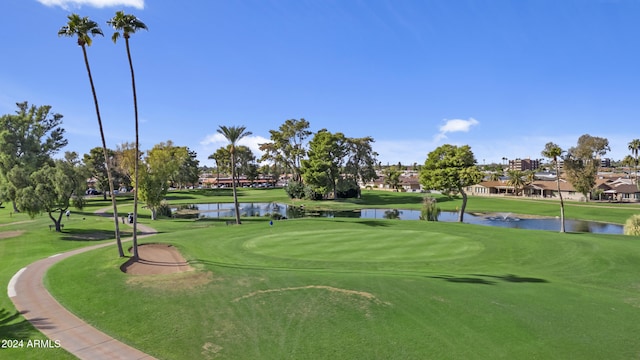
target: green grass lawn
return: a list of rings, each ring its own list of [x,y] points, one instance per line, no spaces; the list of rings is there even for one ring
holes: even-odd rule
[[[27,215],[12,213],[10,205],[0,210],[0,287],[3,291],[0,297],[0,340],[5,339],[26,340],[47,339],[18,313],[8,297],[6,290],[10,279],[17,271],[35,261],[62,252],[111,240],[114,236],[113,222],[108,219],[94,216],[90,210],[103,206],[98,202],[92,204],[84,211],[73,210],[69,219],[63,218],[64,233],[57,233],[48,229],[52,221],[45,215],[30,219]],[[74,359],[67,352],[61,349],[33,349],[17,351],[0,349],[0,359]],[[123,228],[123,236],[131,236],[131,228]]]
[[[635,236],[576,234],[497,228],[451,223],[355,219],[305,219],[278,221],[269,227],[267,218],[244,219],[242,226],[227,226],[220,220],[163,219],[152,222],[146,209],[141,210],[140,221],[162,232],[142,242],[174,243],[197,270],[183,274],[156,276],[129,276],[118,271],[125,259],[119,259],[114,246],[75,256],[55,266],[44,282],[60,301],[96,327],[160,359],[373,359],[533,359],[625,359],[639,356],[640,309],[640,243]],[[113,236],[113,221],[92,215],[94,211],[111,205],[96,198],[83,212],[73,211],[63,234],[48,231],[47,217],[33,219],[0,208],[0,234],[15,230],[14,236],[0,240],[0,284],[5,288],[13,273],[37,259]],[[419,209],[423,194],[364,191],[362,199],[321,202],[294,201],[311,209],[353,209],[369,207]],[[558,216],[559,203],[540,200],[471,197],[467,209],[476,212],[502,212]],[[567,203],[567,217],[623,223],[629,215],[640,212],[640,205]],[[43,338],[19,315],[6,295],[0,298],[0,338]],[[168,197],[171,204],[231,202],[231,191],[220,190],[171,192]],[[241,189],[239,201],[292,203],[280,189],[256,190]],[[0,358],[73,358],[62,350],[48,350],[44,353],[0,351]],[[443,211],[460,207],[460,199],[438,198]],[[119,212],[132,211],[130,198],[119,199]]]
[[[640,267],[640,243],[627,236],[576,234],[480,227],[473,225],[384,220],[323,219],[279,221],[271,228],[266,220],[253,220],[236,227],[208,221],[207,226],[160,234],[147,241],[173,243],[198,270],[186,274],[130,277],[117,270],[122,261],[114,260],[112,249],[103,249],[69,259],[53,268],[46,282],[61,302],[101,329],[159,358],[174,359],[212,358],[229,359],[373,359],[498,359],[568,359],[626,359],[640,354],[637,334],[640,330],[640,284],[636,275]]]

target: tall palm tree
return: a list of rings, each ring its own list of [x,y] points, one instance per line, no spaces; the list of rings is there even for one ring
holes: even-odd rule
[[[124,252],[122,246],[119,229],[117,206],[114,194],[114,186],[111,171],[111,163],[108,154],[99,108],[98,100],[91,72],[87,54],[86,47],[92,45],[92,37],[99,35],[103,36],[102,31],[96,23],[87,17],[81,17],[75,13],[68,16],[68,22],[58,32],[58,36],[77,37],[77,42],[82,50],[93,97],[101,138],[104,156],[105,166],[106,167],[113,210],[113,215],[115,227],[115,233],[119,256],[124,258]]]
[[[556,175],[557,189],[560,201],[561,208],[560,217],[561,225],[560,232],[565,233],[564,210],[564,205],[562,195],[560,189],[560,175],[558,159],[561,155],[563,151],[559,146],[554,143],[550,142],[546,144],[544,150],[540,153],[545,157],[551,159],[555,165],[556,171]]]
[[[638,156],[640,149],[640,139],[633,139],[628,145],[628,149],[631,151],[634,156],[634,176],[636,184],[637,184],[637,176]]]
[[[229,141],[230,145],[230,161],[232,176],[232,185],[236,220],[236,224],[241,224],[240,215],[237,197],[236,180],[235,182],[236,174],[236,162],[235,158],[236,146],[237,142],[241,139],[252,134],[251,132],[247,131],[245,126],[233,126],[229,127],[221,125],[216,131],[221,134]]]
[[[115,16],[106,22],[116,31],[112,36],[112,40],[115,44],[121,35],[119,31],[122,31],[122,36],[125,40],[127,55],[130,69],[132,85],[135,123],[135,153],[136,157],[134,165],[134,177],[135,189],[134,193],[133,232],[132,240],[133,246],[133,256],[136,261],[138,258],[137,229],[139,181],[138,173],[139,171],[139,130],[138,111],[135,78],[130,49],[129,42],[130,35],[141,29],[148,30],[146,25],[141,21],[137,19],[134,15],[126,14],[122,11],[117,11]]]

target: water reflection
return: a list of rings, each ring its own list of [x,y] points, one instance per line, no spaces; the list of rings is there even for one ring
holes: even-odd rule
[[[241,217],[271,217],[277,219],[312,217],[323,217],[332,218],[342,217],[376,219],[420,220],[421,211],[417,210],[383,209],[364,209],[352,211],[306,211],[304,207],[277,203],[239,203]],[[501,213],[489,215],[478,215],[466,213],[463,222],[480,225],[524,229],[559,231],[561,221],[557,218],[521,218],[514,214],[508,213]],[[203,217],[208,218],[225,218],[234,217],[234,203],[212,203],[210,204],[194,204],[172,209],[176,217],[189,218]],[[623,225],[587,221],[566,219],[565,224],[566,232],[584,232],[614,234],[623,234]],[[438,221],[449,222],[454,222],[458,220],[458,212],[442,211],[438,217]]]

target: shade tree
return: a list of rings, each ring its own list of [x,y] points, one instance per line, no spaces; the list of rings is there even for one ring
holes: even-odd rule
[[[261,157],[260,162],[267,161],[271,161],[275,163],[283,164],[290,172],[292,181],[302,181],[301,173],[302,161],[307,155],[306,139],[313,133],[309,129],[310,123],[303,118],[300,119],[288,119],[280,126],[278,130],[270,130],[270,142],[262,144],[260,144],[260,150],[264,152],[263,156]]]
[[[91,177],[96,181],[97,188],[102,192],[104,201],[107,201],[107,194],[110,188],[108,175],[103,155],[103,149],[100,147],[93,148],[87,153],[83,155],[83,162],[87,168]],[[110,162],[112,178],[114,187],[124,183],[130,183],[117,165],[118,158],[115,151],[111,149],[107,149],[108,155]]]
[[[437,148],[428,154],[426,161],[420,172],[420,183],[427,189],[438,190],[448,194],[460,194],[462,197],[462,204],[458,216],[458,221],[463,222],[464,213],[467,203],[467,194],[464,188],[478,183],[483,179],[484,175],[476,166],[476,160],[473,153],[468,145],[460,146],[446,144]]]
[[[56,231],[60,233],[63,215],[72,205],[78,209],[82,209],[84,202],[83,192],[86,185],[87,170],[78,160],[77,153],[67,152],[64,160],[56,160],[43,166],[28,176],[28,185],[16,191],[16,201],[19,207],[29,214],[32,218],[45,212],[53,222]]]
[[[332,133],[324,128],[316,133],[309,143],[308,158],[303,160],[301,164],[301,173],[304,184],[308,186],[316,193],[321,194],[325,199],[331,194],[335,197],[337,192],[337,188],[346,151],[346,139],[343,133]]]
[[[64,137],[65,130],[61,127],[63,115],[56,113],[52,113],[49,105],[40,106],[30,105],[26,101],[16,104],[18,108],[15,114],[7,114],[0,117],[0,183],[2,200],[13,202],[14,211],[21,211],[16,203],[17,191],[29,185],[29,175],[48,164],[52,164],[52,156],[60,151],[68,142]]]
[[[579,138],[576,146],[570,148],[564,158],[564,166],[567,178],[576,190],[584,195],[586,201],[589,200],[591,191],[594,189],[598,170],[600,165],[600,157],[604,156],[610,150],[607,138],[596,137],[586,134]]]

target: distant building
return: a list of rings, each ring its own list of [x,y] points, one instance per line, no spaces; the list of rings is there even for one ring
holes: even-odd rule
[[[517,170],[521,171],[530,170],[535,170],[539,168],[540,166],[540,161],[537,159],[529,159],[531,158],[523,159],[518,158],[514,160],[509,160],[509,170]]]
[[[603,158],[605,159],[600,159],[600,167],[609,168],[611,167],[611,159],[609,158]]]

